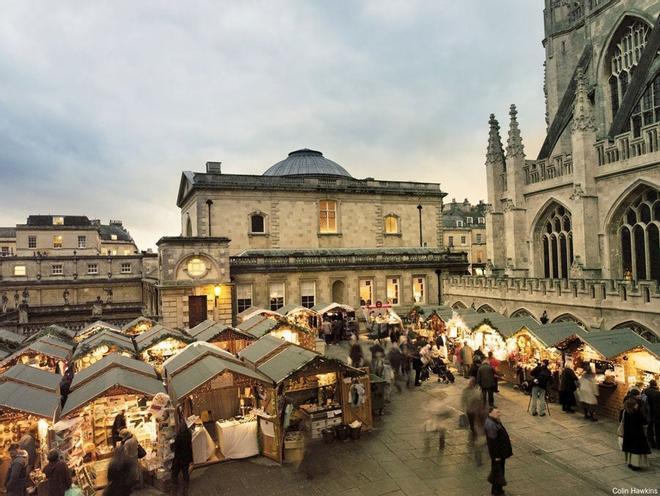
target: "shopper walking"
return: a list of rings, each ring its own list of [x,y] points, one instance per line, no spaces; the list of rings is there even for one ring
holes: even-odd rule
[[[179,473],[183,479],[182,492],[183,496],[188,496],[189,482],[189,468],[193,461],[192,442],[192,436],[188,427],[185,423],[178,433],[174,441],[174,457],[171,470],[171,477],[173,485],[172,492],[172,496],[178,496],[179,492]]]
[[[503,488],[507,483],[505,477],[505,463],[506,459],[512,456],[512,448],[509,436],[507,431],[501,422],[501,414],[498,408],[494,407],[490,407],[488,416],[485,423],[485,430],[488,448],[491,461],[491,470],[487,480],[492,485],[491,494],[494,496],[501,496],[505,494]]]
[[[61,458],[59,451],[52,449],[47,456],[48,462],[43,471],[47,478],[47,496],[64,496],[66,492],[72,485],[72,480],[69,468],[66,463]]]
[[[31,473],[35,466],[37,459],[36,441],[37,433],[37,428],[36,424],[32,424],[27,432],[25,432],[19,441],[19,448],[25,450],[28,454],[26,470],[28,475]]]
[[[27,470],[27,465],[28,455],[26,451],[22,449],[16,443],[12,443],[9,448],[10,462],[5,481],[6,496],[25,496],[26,492],[28,475]]]
[[[476,465],[481,467],[482,463],[482,449],[485,442],[484,437],[484,425],[486,414],[481,394],[475,380],[471,378],[468,384],[464,389],[462,393],[462,408],[466,415],[470,431],[468,439],[468,445],[472,447]]]
[[[394,376],[393,383],[399,393],[403,390],[400,383],[401,381],[403,358],[401,351],[397,342],[393,342],[391,347],[388,353],[388,361],[391,367]]]
[[[138,459],[138,442],[134,435],[127,429],[120,430],[120,435],[122,439],[121,450],[126,457],[130,464],[130,469],[124,477],[130,478],[134,485],[141,485],[141,477]]]
[[[126,455],[122,446],[114,451],[112,459],[108,467],[108,485],[104,492],[104,496],[128,496],[133,492],[134,482],[127,474],[131,473],[132,467],[132,461]]]
[[[646,397],[649,408],[649,422],[647,430],[647,436],[650,446],[655,449],[660,449],[660,391],[658,388],[657,381],[653,379],[649,381],[649,387],[645,389],[643,393]]]
[[[481,388],[482,401],[485,406],[487,401],[490,407],[494,406],[494,392],[497,384],[494,370],[493,369],[488,361],[484,361],[478,368],[476,382]]]
[[[469,346],[467,341],[464,341],[463,346],[461,349],[461,360],[463,368],[463,374],[465,378],[468,378],[468,373],[473,363],[473,349]]]
[[[634,471],[639,471],[642,467],[649,467],[648,456],[651,452],[644,430],[647,420],[641,410],[641,404],[640,393],[638,389],[633,389],[629,393],[624,402],[624,407],[620,414],[620,421],[623,425],[623,440],[622,449],[625,454],[625,458],[629,468]]]
[[[453,359],[455,368],[458,372],[459,373],[463,374],[462,359],[462,346],[460,342],[461,341],[457,341],[454,350]]]
[[[549,384],[551,378],[551,374],[548,368],[548,360],[544,360],[540,363],[532,370],[531,374],[533,378],[533,384],[531,394],[531,414],[534,415],[545,416],[547,407],[546,402],[546,390]]]
[[[578,379],[574,371],[570,365],[565,365],[561,373],[559,387],[559,397],[563,412],[570,413],[575,413],[574,407],[576,406],[576,402],[575,393],[577,389]]]
[[[579,380],[579,396],[584,412],[584,418],[593,421],[597,421],[595,414],[598,400],[597,398],[599,394],[598,386],[595,380],[594,374],[591,371],[587,366],[583,375]]]
[[[364,357],[362,348],[357,337],[354,334],[351,338],[351,346],[349,351],[350,365],[356,368],[361,368],[364,364]]]

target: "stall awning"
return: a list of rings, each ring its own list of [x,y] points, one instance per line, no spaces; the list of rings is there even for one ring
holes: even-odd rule
[[[137,317],[128,323],[124,325],[121,329],[122,332],[127,333],[132,333],[135,327],[139,326],[141,324],[147,324],[150,328],[156,325],[154,321],[145,317]]]
[[[443,305],[423,305],[418,307],[420,312],[425,321],[429,319],[434,314],[438,315],[444,322],[448,322],[452,318],[453,314],[453,310],[451,307]]]
[[[348,305],[332,302],[334,303],[320,303],[311,308],[319,314],[323,314],[337,308],[340,308],[348,312],[355,312],[354,308]]]
[[[531,329],[535,328],[541,325],[537,321],[530,317],[520,317],[510,318],[495,312],[480,313],[471,311],[469,312],[459,312],[459,315],[464,324],[471,330],[475,330],[482,325],[488,325],[500,333],[503,338],[508,338],[524,327]]]
[[[0,383],[0,409],[10,409],[16,411],[39,416],[47,419],[52,420],[58,408],[60,400],[60,394],[22,384],[8,381]]]
[[[543,325],[538,325],[533,328],[528,328],[528,330],[540,343],[546,347],[553,347],[563,342],[572,337],[581,338],[585,332],[576,322],[559,322],[555,323]]]
[[[78,344],[77,348],[73,356],[74,359],[85,355],[94,349],[102,345],[115,346],[134,355],[135,351],[135,347],[132,339],[128,337],[109,330],[102,330],[97,333],[92,335]]]
[[[210,341],[226,333],[234,333],[246,339],[253,340],[255,337],[239,329],[213,321],[204,321],[206,322],[210,322],[210,325],[202,326],[205,323],[200,324],[187,332],[197,341]]]
[[[115,353],[111,353],[88,367],[76,373],[71,385],[71,389],[77,388],[99,375],[112,368],[119,368],[141,374],[148,377],[155,378],[157,377],[155,370],[152,366],[142,361]]]
[[[173,356],[167,359],[163,364],[164,369],[170,377],[178,371],[183,368],[206,355],[211,354],[225,359],[236,360],[236,358],[230,353],[204,341],[198,341],[190,344]]]
[[[86,339],[92,336],[97,333],[105,330],[112,331],[117,333],[121,333],[121,329],[118,327],[100,320],[92,323],[84,327],[84,328],[77,332],[74,339],[77,341],[81,341]]]
[[[25,354],[34,353],[39,353],[46,356],[65,361],[69,359],[71,353],[59,346],[55,346],[46,342],[39,340],[37,340],[11,354],[0,363],[0,367],[5,366]]]
[[[287,316],[294,313],[301,312],[305,312],[315,314],[317,314],[317,312],[310,308],[305,307],[294,303],[290,303],[278,309],[276,312],[282,316]]]
[[[0,329],[0,343],[5,342],[11,347],[17,347],[25,340],[25,336],[15,333],[5,329]]]
[[[20,383],[39,388],[40,389],[57,393],[59,390],[59,385],[62,377],[58,374],[39,369],[22,364],[16,364],[0,375],[0,382],[8,381]]]
[[[142,394],[152,397],[159,393],[166,393],[165,388],[162,382],[154,378],[125,369],[113,367],[77,388],[72,391],[69,395],[62,411],[62,416],[69,414],[90,402],[115,388],[120,388],[138,394]]]
[[[186,367],[180,369],[168,378],[168,384],[171,395],[176,399],[184,398],[209,381],[227,371],[236,374],[268,384],[272,385],[272,381],[267,376],[240,363],[224,359],[216,355],[208,354]]]
[[[178,330],[167,328],[161,325],[156,325],[149,330],[135,337],[135,341],[137,352],[139,353],[163,340],[170,338],[176,339],[189,344],[192,340],[189,336]]]
[[[629,328],[621,328],[605,331],[599,331],[583,332],[581,336],[582,340],[598,353],[608,360],[625,353],[639,348],[644,349],[655,356],[660,357],[657,353],[656,349],[653,344],[646,340]]]
[[[268,310],[253,306],[252,306],[241,312],[237,316],[237,320],[241,323],[245,322],[252,318],[256,316],[263,315],[280,315],[276,311]]]
[[[262,359],[281,347],[288,345],[285,340],[273,336],[265,335],[239,352],[239,357],[248,361],[254,364],[258,364]]]

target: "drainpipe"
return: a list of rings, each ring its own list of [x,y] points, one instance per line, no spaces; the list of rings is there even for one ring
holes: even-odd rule
[[[438,290],[438,305],[442,305],[442,277],[441,279],[442,270],[440,269],[436,269],[435,272],[437,276]]]
[[[206,203],[208,207],[208,237],[212,237],[211,224],[211,206],[213,205],[213,201],[209,198],[206,202]]]
[[[423,208],[421,204],[418,204],[417,208],[419,213],[419,239],[420,247],[423,247],[422,225],[422,208]]]

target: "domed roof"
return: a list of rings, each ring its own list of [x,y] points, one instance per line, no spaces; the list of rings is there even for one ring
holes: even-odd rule
[[[321,152],[305,148],[291,152],[286,159],[277,163],[264,172],[263,176],[287,176],[310,175],[327,175],[352,177],[343,167],[333,161],[326,159]]]

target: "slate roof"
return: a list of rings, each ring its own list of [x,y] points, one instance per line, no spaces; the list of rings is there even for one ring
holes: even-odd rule
[[[289,153],[287,158],[275,164],[263,173],[264,176],[291,176],[310,175],[314,176],[323,175],[352,177],[344,168],[335,162],[325,158],[321,152],[304,148]]]
[[[151,397],[161,392],[166,392],[162,382],[154,378],[125,369],[114,367],[105,371],[72,391],[69,395],[62,411],[63,416],[72,412],[101,396],[107,391],[115,386],[120,386],[139,394],[141,393]]]
[[[636,348],[642,348],[655,355],[660,358],[657,352],[657,347],[639,335],[629,328],[622,328],[604,331],[599,331],[583,332],[581,338],[585,342],[592,348],[607,359],[611,359],[617,356],[630,351]]]
[[[451,307],[444,305],[423,305],[419,307],[423,312],[422,317],[427,320],[435,313],[445,322],[451,319],[453,315],[453,310]]]
[[[586,333],[576,322],[559,322],[543,325],[539,325],[533,328],[528,328],[530,333],[543,345],[547,347],[552,347],[573,336],[580,338]]]
[[[239,352],[239,357],[252,363],[256,364],[266,356],[282,346],[288,346],[289,343],[279,338],[269,335],[265,335]]]
[[[47,334],[49,335],[40,336],[42,337],[33,342],[37,343],[37,342],[46,344],[57,347],[70,352],[74,350],[74,346],[66,341],[65,341],[54,335]]]
[[[7,408],[20,412],[24,412],[52,420],[60,402],[60,394],[48,391],[16,382],[7,381],[0,384],[0,407]]]
[[[16,228],[14,227],[0,227],[0,238],[16,238]]]
[[[75,216],[67,215],[63,216],[51,215],[30,215],[28,217],[26,225],[31,226],[41,226],[39,227],[48,226],[53,227],[53,217],[63,217],[63,226],[89,227],[93,225],[89,218],[86,216]],[[60,227],[59,225],[54,227]]]
[[[249,328],[246,332],[254,337],[259,338],[267,334],[272,330],[279,326],[282,323],[275,320],[267,318],[264,318],[259,322],[255,325]]]
[[[149,322],[153,325],[152,326],[156,325],[156,322],[146,317],[141,316],[134,319],[126,324],[121,328],[122,332],[127,332],[131,328],[135,326],[144,321]]]
[[[150,377],[156,378],[157,374],[152,366],[140,360],[124,356],[118,353],[111,353],[88,367],[76,373],[71,385],[72,390],[80,386],[86,382],[112,368],[120,368],[144,375]]]
[[[167,328],[159,324],[157,324],[149,330],[135,337],[136,350],[139,353],[159,342],[170,337],[178,339],[183,342],[188,343],[192,341],[191,337],[178,330]]]
[[[234,355],[211,344],[202,341],[198,341],[190,344],[176,354],[166,360],[163,364],[163,366],[169,376],[171,376],[181,369],[204,356],[209,354],[217,356],[221,358],[232,360],[237,360]]]
[[[258,365],[257,369],[273,380],[277,384],[322,355],[298,346],[287,346],[279,352]]]
[[[17,346],[21,344],[25,340],[25,336],[15,333],[5,329],[0,329],[0,342],[6,342],[11,345]]]
[[[133,240],[129,233],[123,226],[115,224],[111,224],[109,225],[99,225],[98,229],[100,236],[103,241],[116,241],[133,242]],[[112,235],[114,235],[118,238],[116,240],[112,240]]]
[[[208,354],[187,367],[182,369],[169,376],[168,383],[171,394],[177,399],[183,398],[191,393],[199,387],[223,372],[228,371],[248,377],[265,383],[272,384],[271,380],[263,374],[235,361],[225,359],[213,354]]]
[[[85,355],[92,351],[93,349],[102,345],[115,346],[123,350],[135,354],[135,347],[133,341],[127,336],[108,330],[102,330],[79,343],[73,356],[74,359]]]
[[[62,378],[59,374],[54,373],[44,370],[22,364],[16,364],[0,375],[0,382],[9,381],[26,384],[41,389],[58,393],[59,391],[59,385]]]
[[[240,323],[237,327],[239,329],[246,332],[264,321],[269,321],[275,324],[277,323],[275,319],[273,319],[261,314],[258,314]]]

